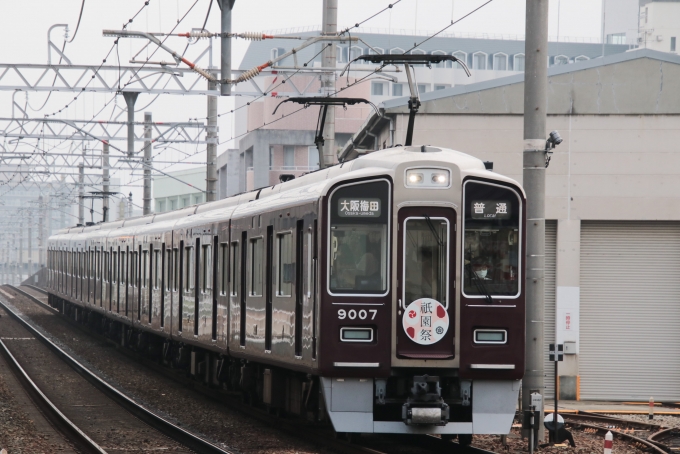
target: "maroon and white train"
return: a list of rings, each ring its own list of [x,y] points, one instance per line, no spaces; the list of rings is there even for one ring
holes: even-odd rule
[[[337,432],[460,434],[463,442],[475,433],[509,433],[524,369],[525,322],[524,269],[525,196],[517,182],[485,169],[483,161],[456,151],[426,146],[389,148],[273,186],[168,213],[64,230],[49,239],[49,303],[126,344],[186,369],[199,378],[240,390],[258,403],[293,413],[329,418]]]

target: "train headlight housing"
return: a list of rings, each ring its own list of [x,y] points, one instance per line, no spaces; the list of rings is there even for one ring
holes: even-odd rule
[[[440,189],[449,188],[451,183],[450,170],[446,169],[428,168],[418,168],[414,169],[407,169],[405,173],[405,186],[413,188],[438,188]]]

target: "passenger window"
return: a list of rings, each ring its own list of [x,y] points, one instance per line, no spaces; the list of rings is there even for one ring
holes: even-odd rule
[[[221,243],[219,253],[220,253],[219,262],[221,272],[220,273],[220,295],[226,295],[227,289],[228,271],[228,243]]]
[[[191,292],[194,288],[194,249],[191,245],[185,248],[184,253],[184,282],[185,292]]]
[[[144,250],[142,254],[142,268],[141,272],[142,280],[142,287],[147,289],[148,285],[148,272],[149,268],[148,263],[148,259],[149,251],[145,250]]]
[[[278,259],[277,270],[277,296],[292,296],[292,285],[295,274],[295,266],[292,248],[292,242],[293,236],[291,232],[284,232],[286,233],[277,234],[277,255]]]
[[[173,287],[174,291],[179,291],[179,252],[178,248],[173,248],[173,268],[172,272],[173,278]]]
[[[239,270],[238,264],[239,256],[239,242],[232,242],[231,253],[232,259],[231,274],[232,278],[230,283],[231,285],[231,295],[235,297],[238,293],[239,281],[238,269]]]
[[[153,275],[154,289],[159,289],[161,286],[161,262],[160,264],[161,256],[161,250],[154,250],[153,267]]]
[[[250,253],[250,276],[251,280],[250,285],[250,295],[255,296],[262,296],[263,280],[262,276],[264,248],[264,242],[262,237],[250,239],[251,248]]]
[[[201,279],[202,277],[201,288],[203,293],[212,288],[212,262],[211,245],[207,244],[202,246],[202,272]]]

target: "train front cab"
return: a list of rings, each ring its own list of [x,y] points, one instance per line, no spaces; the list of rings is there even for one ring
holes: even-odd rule
[[[324,247],[321,333],[320,370],[326,408],[337,432],[470,434],[475,433],[509,433],[524,369],[524,298],[522,273],[524,200],[522,192],[512,181],[481,169],[464,172],[451,163],[433,162],[424,166],[398,165],[392,174],[338,185],[325,197],[325,223],[322,233]]]

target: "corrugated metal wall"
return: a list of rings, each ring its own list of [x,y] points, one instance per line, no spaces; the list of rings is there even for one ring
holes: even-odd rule
[[[580,339],[579,370],[581,378],[581,399],[614,400],[647,400],[651,395],[658,401],[680,401],[680,222],[590,222],[584,221],[581,226],[580,319]]]
[[[548,344],[554,343],[555,335],[556,291],[556,259],[557,237],[557,222],[553,220],[547,220],[545,227],[545,284],[544,291],[545,295],[544,332],[544,341],[545,345],[544,354],[544,367],[545,375],[544,379],[545,385],[544,399],[554,397],[554,363],[548,360]]]

